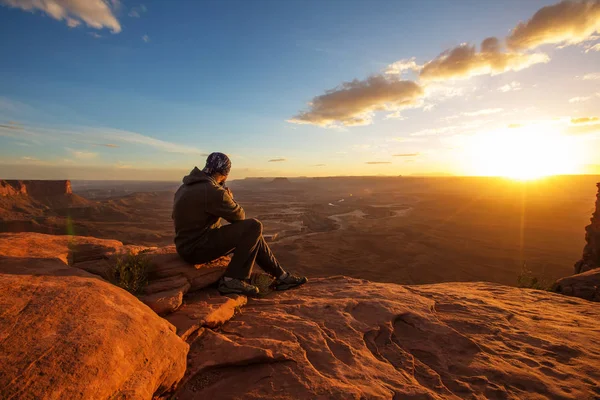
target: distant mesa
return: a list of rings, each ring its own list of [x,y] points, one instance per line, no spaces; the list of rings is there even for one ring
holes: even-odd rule
[[[32,197],[41,197],[56,196],[72,194],[71,183],[69,180],[0,180],[0,196],[28,195]]]
[[[270,183],[270,184],[275,185],[284,185],[288,186],[292,184],[287,177],[275,177]]]

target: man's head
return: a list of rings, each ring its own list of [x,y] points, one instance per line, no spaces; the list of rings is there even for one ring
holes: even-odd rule
[[[231,167],[231,162],[228,156],[222,153],[218,152],[212,152],[207,158],[205,167],[202,171],[209,175],[214,179],[220,184],[225,182],[229,174]]]

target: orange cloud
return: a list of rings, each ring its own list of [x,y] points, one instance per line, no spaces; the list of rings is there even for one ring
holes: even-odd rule
[[[468,78],[473,76],[489,74],[494,75],[509,71],[518,71],[539,63],[545,63],[549,61],[549,57],[542,53],[530,53],[507,52],[503,51],[498,38],[491,37],[484,40],[481,44],[481,49],[479,53],[474,46],[463,44],[444,52],[434,59],[425,64],[420,73],[420,77],[425,80],[432,80],[436,81],[454,79]]]
[[[419,153],[403,153],[399,154],[395,154],[392,156],[397,157],[413,157],[418,156],[421,154]]]
[[[575,1],[565,0],[553,5],[544,7],[539,10],[526,22],[521,22],[515,27],[507,38],[507,44],[510,49],[530,49],[546,44],[576,44],[584,41],[600,30],[600,1],[596,0]]]
[[[301,124],[311,124],[325,126],[338,122],[346,126],[369,125],[372,121],[372,116],[375,111],[386,110],[392,111],[417,105],[424,94],[422,87],[414,82],[381,75],[375,75],[363,80],[356,80],[344,83],[338,87],[328,91],[324,94],[316,97],[309,103],[309,110],[301,113],[292,118],[289,122]]]
[[[370,162],[365,162],[365,164],[375,165],[380,164],[391,164],[391,162],[381,161],[368,161]]]
[[[113,33],[117,33],[121,31],[121,27],[119,22],[113,13],[110,4],[116,9],[119,4],[119,0],[114,0],[110,3],[102,0],[46,0],[42,1],[38,0],[1,0],[2,3],[14,8],[19,8],[26,11],[33,12],[38,9],[57,20],[64,20],[70,28],[78,26],[83,22],[88,26],[97,29],[101,29],[105,28],[110,29]]]

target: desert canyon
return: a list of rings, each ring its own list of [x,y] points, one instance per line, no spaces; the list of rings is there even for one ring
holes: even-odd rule
[[[260,297],[220,296],[214,286],[227,265],[227,257],[194,267],[179,259],[172,244],[170,206],[177,183],[126,184],[58,181],[0,181],[0,399],[189,399],[200,398],[227,399],[484,399],[591,399],[600,397],[600,308],[600,194],[595,199],[594,177],[556,177],[537,183],[512,185],[495,178],[397,178],[249,179],[232,182],[232,188],[250,216],[261,219],[274,250],[288,268],[310,275],[310,283],[296,290],[279,293],[268,291],[269,278],[257,271],[253,278],[266,289]],[[142,256],[147,262],[147,284],[135,295],[113,284],[111,272],[123,253]],[[523,276],[540,288],[523,287]]]

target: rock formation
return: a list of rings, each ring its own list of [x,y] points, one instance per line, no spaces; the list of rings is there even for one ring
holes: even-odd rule
[[[308,285],[293,291],[272,294],[265,299],[250,299],[242,311],[218,330],[204,329],[191,344],[186,375],[174,397],[179,400],[200,398],[221,399],[241,398],[248,399],[401,399],[526,398],[588,399],[600,397],[600,345],[598,323],[600,310],[589,302],[545,292],[485,283],[450,283],[420,286],[405,286],[372,282],[342,277],[313,279]]]
[[[171,390],[182,377],[186,368],[186,357],[189,346],[176,335],[174,327],[158,316],[129,293],[86,272],[66,265],[59,259],[1,257],[0,262],[0,398],[5,399],[150,399]]]
[[[515,288],[489,283],[451,283],[417,286],[405,286],[341,277],[313,279],[302,288],[255,299],[238,296],[221,297],[210,285],[224,269],[224,260],[212,267],[189,265],[175,257],[172,247],[154,248],[127,246],[112,240],[25,233],[0,235],[0,398],[99,398],[149,399],[163,395],[173,399],[266,399],[388,399],[535,398],[580,399],[600,398],[600,345],[598,323],[600,310],[591,302],[543,291]],[[163,320],[135,297],[101,278],[119,250],[145,253],[152,261],[149,285],[140,299],[166,315]]]
[[[191,265],[182,260],[176,253],[174,246],[159,248],[151,248],[140,246],[124,245],[119,241],[76,236],[40,234],[36,233],[0,233],[0,256],[30,258],[58,259],[65,264],[88,272],[110,281],[110,272],[120,254],[127,253],[138,254],[142,251],[148,262],[148,284],[139,299],[160,315],[168,314],[178,309],[183,304],[183,296],[189,291],[195,291],[213,285],[222,275],[230,259],[226,257],[205,264]]]
[[[559,279],[552,287],[553,291],[566,295],[578,297],[592,301],[600,301],[600,183],[597,183],[598,193],[596,196],[595,209],[590,220],[592,222],[584,228],[586,232],[585,236],[586,244],[583,251],[582,259],[575,263],[575,275]]]
[[[71,184],[69,180],[0,180],[0,196],[8,196],[21,194],[36,197],[43,197],[63,195],[68,194],[72,194]]]
[[[586,233],[585,236],[586,244],[583,251],[582,259],[577,262],[574,267],[575,271],[575,274],[588,271],[596,268],[600,268],[600,183],[597,184],[598,189],[598,193],[596,196],[595,209],[590,220],[591,222],[585,229]]]

